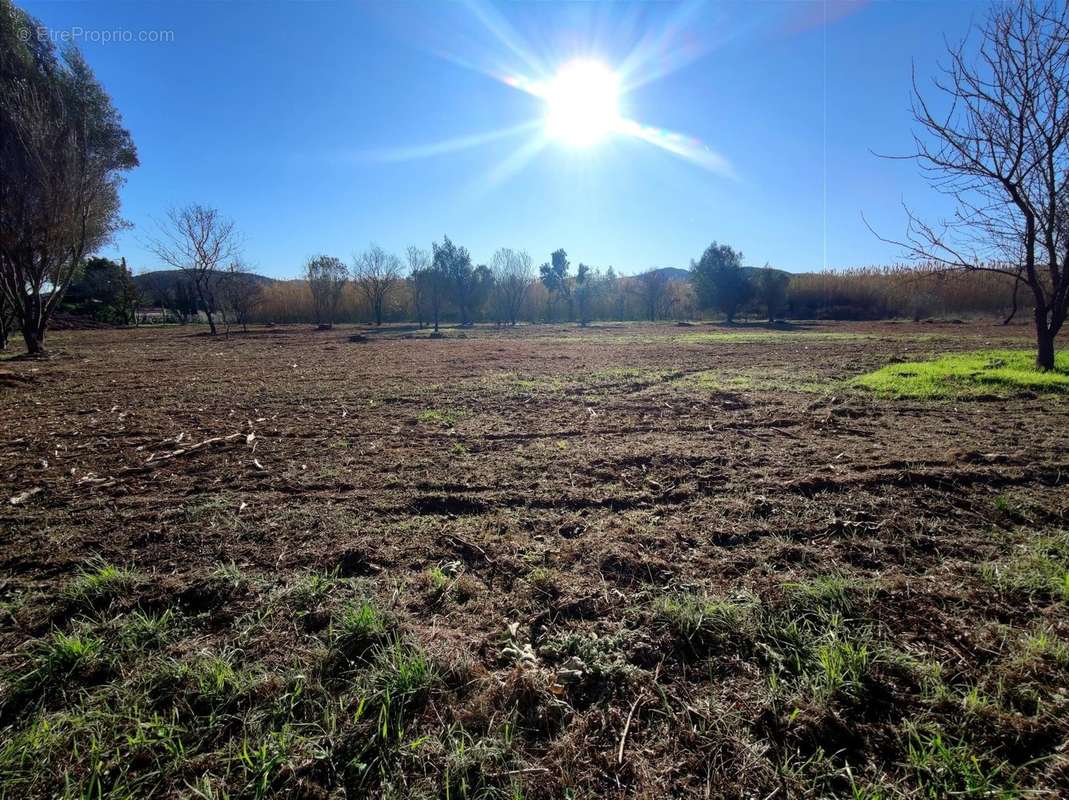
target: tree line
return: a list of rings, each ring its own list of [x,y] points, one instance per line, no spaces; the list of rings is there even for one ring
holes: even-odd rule
[[[447,238],[427,249],[408,247],[403,258],[373,245],[347,262],[324,254],[309,259],[296,280],[263,280],[234,294],[245,304],[243,321],[314,324],[408,322],[434,327],[434,322],[498,324],[643,320],[690,320],[708,317],[772,320],[777,318],[853,320],[955,318],[980,315],[1004,319],[1013,312],[1013,285],[1005,276],[984,272],[947,274],[935,265],[904,265],[798,274],[742,266],[742,255],[731,247],[714,243],[687,269],[656,269],[632,276],[619,275],[611,267],[603,270],[580,263],[573,271],[567,252],[559,248],[537,271],[528,252],[504,247],[493,254],[489,264],[472,266],[466,250]],[[188,322],[200,313],[192,283],[178,271],[139,275],[145,303],[165,307],[170,320]],[[214,313],[235,322],[237,310],[224,303],[214,308]],[[224,282],[233,276],[225,271],[218,276]]]
[[[929,98],[914,85],[915,158],[927,178],[957,205],[951,223],[934,225],[910,213],[903,251],[922,262],[921,275],[986,274],[1016,307],[1020,298],[1031,306],[1039,369],[1055,367],[1055,340],[1069,314],[1069,113],[1069,7],[1055,0],[992,5],[976,46],[950,46],[948,63]],[[0,0],[0,341],[17,327],[30,354],[42,354],[47,326],[78,280],[103,273],[89,260],[126,225],[119,214],[119,192],[127,172],[138,165],[137,150],[114,105],[75,46],[57,50],[53,37],[37,35],[40,24],[8,0]],[[579,262],[573,274],[566,251],[557,249],[535,272],[524,251],[500,250],[488,264],[475,265],[466,249],[445,237],[428,250],[409,248],[404,261],[373,247],[350,266],[324,255],[311,260],[304,271],[316,318],[329,325],[351,282],[377,323],[385,320],[398,285],[404,284],[412,317],[437,329],[446,314],[466,325],[482,318],[515,325],[535,294],[543,305],[542,319],[565,318],[584,324],[605,313],[605,305],[635,297],[649,318],[686,309],[715,310],[729,319],[758,307],[769,318],[792,307],[792,280],[776,270],[744,271],[738,252],[715,242],[692,263],[686,284],[654,270],[629,280]],[[186,275],[185,299],[174,304],[205,314],[212,333],[217,333],[216,318],[246,322],[255,315],[263,294],[241,259],[240,237],[216,209],[197,205],[171,211],[151,245],[159,260]],[[825,290],[849,285],[890,286],[883,275],[823,280]],[[130,302],[119,287],[112,305],[128,318]]]

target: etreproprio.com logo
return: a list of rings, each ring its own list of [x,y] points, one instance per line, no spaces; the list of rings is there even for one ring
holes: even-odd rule
[[[43,26],[25,26],[20,28],[17,35],[21,41],[28,42],[32,39],[41,42],[50,41],[55,44],[79,44],[84,43],[101,44],[124,43],[168,43],[174,41],[175,36],[172,30],[97,29],[75,26],[68,29],[50,29]]]

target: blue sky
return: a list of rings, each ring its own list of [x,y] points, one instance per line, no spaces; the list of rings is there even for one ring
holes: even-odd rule
[[[537,265],[562,246],[572,260],[633,274],[653,266],[686,266],[714,239],[742,249],[748,262],[799,271],[892,262],[900,254],[866,229],[861,213],[883,234],[900,234],[904,227],[903,202],[933,218],[947,210],[910,161],[885,161],[872,152],[907,153],[911,143],[909,100],[911,64],[923,79],[932,74],[947,39],[958,41],[987,11],[979,2],[886,2],[585,3],[383,2],[226,3],[30,2],[23,6],[49,28],[71,32],[120,110],[138,146],[141,162],[123,191],[123,214],[134,225],[107,254],[124,256],[137,271],[158,265],[144,244],[168,207],[194,202],[215,206],[234,219],[244,238],[246,259],[261,273],[281,277],[297,275],[305,258],[322,251],[348,259],[372,241],[396,252],[449,235],[485,263],[498,246],[526,248]],[[544,101],[506,83],[550,77],[555,68],[575,57],[597,58],[614,69],[628,68],[622,112],[644,126],[680,133],[701,143],[687,152],[724,159],[727,169],[714,169],[632,137],[617,135],[581,151],[551,141],[524,159],[540,138]],[[168,31],[170,42],[136,42],[140,31]],[[131,31],[135,41],[103,41],[111,31]]]

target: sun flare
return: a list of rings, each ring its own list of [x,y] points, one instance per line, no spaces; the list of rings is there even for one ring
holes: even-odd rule
[[[604,64],[594,60],[581,59],[571,61],[563,65],[545,87],[543,96],[546,103],[545,130],[547,137],[572,147],[583,148],[595,145],[619,128],[621,121],[619,106],[620,82],[618,76]]]

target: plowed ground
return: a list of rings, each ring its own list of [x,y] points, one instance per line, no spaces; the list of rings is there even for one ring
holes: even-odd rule
[[[440,341],[403,329],[368,331],[368,343],[349,342],[350,329],[271,328],[214,340],[193,328],[57,332],[47,361],[0,361],[0,633],[4,679],[0,705],[0,789],[4,796],[241,797],[825,797],[1065,796],[1069,789],[1069,397],[1031,395],[948,401],[885,400],[850,387],[850,378],[893,361],[990,346],[1028,347],[1027,328],[991,325],[813,325],[780,328],[650,325],[452,330]]]

